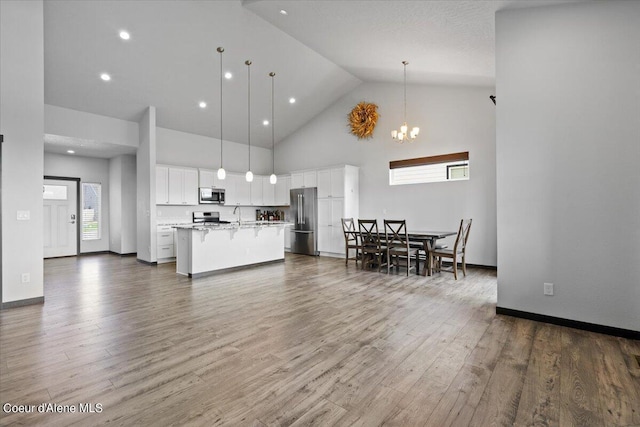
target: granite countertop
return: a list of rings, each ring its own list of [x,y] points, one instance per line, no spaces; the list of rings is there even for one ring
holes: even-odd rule
[[[290,226],[294,225],[293,223],[284,221],[243,221],[239,223],[235,222],[224,224],[203,224],[199,223],[193,224],[178,224],[173,226],[173,228],[183,229],[204,230],[224,230],[244,228],[274,227],[277,226]]]

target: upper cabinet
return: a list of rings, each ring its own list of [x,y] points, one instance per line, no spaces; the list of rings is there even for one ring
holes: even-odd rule
[[[287,175],[278,176],[276,185],[275,186],[275,206],[289,206],[290,204],[291,176]]]
[[[325,169],[317,171],[317,180],[318,198],[345,197],[345,167],[341,167],[339,168]]]
[[[289,196],[291,177],[287,175],[278,176],[277,184],[271,184],[268,176],[254,175],[254,179],[251,183],[247,182],[244,174],[232,173],[227,173],[225,180],[218,180],[217,171],[206,169],[200,169],[161,165],[156,165],[156,205],[198,205],[198,199],[199,187],[220,188],[225,190],[226,205],[255,206],[286,206],[290,205]],[[315,180],[308,179],[309,183],[315,184]]]
[[[262,190],[263,202],[264,206],[275,206],[275,191],[276,185],[270,183],[269,177],[265,176],[262,180]],[[252,196],[253,198],[253,193]]]
[[[225,180],[226,190],[225,194],[226,198],[226,205],[237,205],[244,206],[251,205],[251,183],[247,182],[244,175],[228,173]]]
[[[160,165],[156,167],[156,204],[175,205],[198,205],[198,170],[191,168],[186,168]]]
[[[169,167],[169,183],[168,187],[169,197],[169,204],[174,205],[198,205],[198,173],[196,169],[172,167]]]
[[[202,187],[219,188],[226,189],[226,185],[225,180],[219,180],[217,176],[217,171],[205,169],[199,169],[199,186]]]
[[[315,170],[311,170],[313,171],[293,172],[291,175],[291,188],[296,188],[317,187],[317,174]]]
[[[251,205],[262,206],[266,203],[264,201],[263,182],[265,177],[255,175],[254,180],[250,183],[251,193]],[[268,182],[268,176],[266,180]]]
[[[169,204],[168,181],[168,166],[156,166],[156,204]]]

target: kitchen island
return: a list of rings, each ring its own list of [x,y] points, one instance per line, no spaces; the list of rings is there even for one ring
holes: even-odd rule
[[[284,236],[290,223],[274,221],[254,221],[226,224],[206,225],[202,224],[180,225],[174,226],[177,230],[177,250],[176,269],[178,274],[194,277],[267,263],[284,261]]]

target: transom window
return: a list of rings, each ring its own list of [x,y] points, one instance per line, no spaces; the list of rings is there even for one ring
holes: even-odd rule
[[[389,185],[398,185],[465,180],[469,179],[469,152],[461,152],[442,155],[410,159],[395,161],[391,161],[389,165]]]

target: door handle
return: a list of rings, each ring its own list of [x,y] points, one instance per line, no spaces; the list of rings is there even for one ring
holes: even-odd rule
[[[71,221],[68,223],[72,224],[75,224],[75,221]]]

